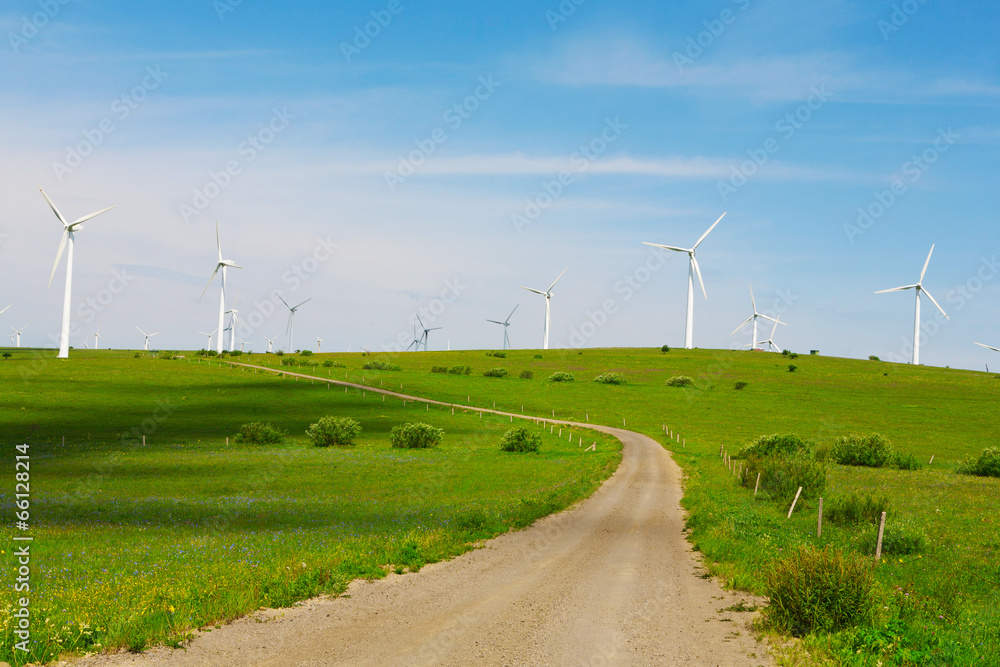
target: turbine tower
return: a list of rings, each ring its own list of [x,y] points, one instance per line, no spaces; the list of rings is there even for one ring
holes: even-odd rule
[[[286,331],[288,343],[288,348],[287,352],[292,353],[294,352],[293,342],[294,316],[297,310],[311,299],[307,299],[294,307],[289,306],[288,304],[280,295],[276,294],[289,311],[289,317]]]
[[[114,208],[113,206],[101,210],[82,217],[69,224],[46,193],[39,187],[40,191],[54,213],[64,227],[56,259],[54,263],[49,283],[49,288],[65,249],[67,256],[66,277],[60,343],[57,358],[68,358],[71,302],[72,278],[75,238],[75,232],[82,230],[82,223]]]
[[[551,290],[558,282],[568,269],[568,266],[545,291],[535,289],[521,286],[521,289],[545,296],[545,322],[543,340],[543,349],[549,349],[550,317],[550,302],[553,295]]]
[[[777,320],[766,315],[762,314],[757,311],[751,283],[750,291],[753,309],[753,314],[738,326],[730,335],[734,335],[746,325],[752,321],[753,325],[752,330],[752,342],[750,346],[750,350],[757,349],[758,341],[758,318],[762,318],[776,322],[775,329],[778,323],[785,325]]]
[[[915,289],[915,306],[914,335],[912,359],[911,363],[914,365],[919,365],[920,312],[921,304],[920,298],[922,294],[926,295],[930,300],[947,319],[950,319],[945,312],[932,296],[922,285],[923,280],[931,258],[935,245],[933,243],[924,265],[917,283],[910,285],[878,291],[876,294],[897,291],[903,291],[911,289]]]
[[[488,322],[500,325],[504,327],[504,331],[503,350],[510,349],[510,345],[508,333],[508,329],[510,325],[510,319],[519,305],[518,303],[508,316],[505,321],[501,322],[502,321],[491,320],[487,319]]]
[[[20,338],[21,338],[21,334],[26,327],[26,325],[20,329],[16,329],[13,327],[9,327],[15,332],[16,340],[16,347],[19,348],[21,347],[21,343]]]
[[[238,296],[234,301],[233,307],[225,313],[231,315],[230,323],[228,329],[230,332],[230,338],[229,351],[231,352],[235,350],[235,342],[236,338],[235,331],[239,323],[236,306],[236,302],[238,301]]]
[[[98,340],[106,341],[100,333],[102,326],[103,325],[99,324],[98,330],[91,336],[95,338],[95,350],[98,349]]]
[[[267,340],[268,346],[267,353],[272,353],[273,351],[273,342],[277,339],[278,335],[270,339],[265,336],[262,335],[262,336],[266,342]]]
[[[150,350],[150,338],[158,334],[160,332],[152,333],[148,334],[142,330],[140,328],[136,327],[145,338],[144,347],[145,352]]]
[[[216,275],[221,270],[221,286],[218,325],[216,330],[219,334],[217,341],[217,354],[223,353],[223,336],[224,326],[225,304],[226,276],[228,267],[243,269],[233,261],[223,259],[221,248],[221,241],[218,222],[217,223],[217,239],[218,261],[214,270],[200,298],[204,297],[204,295],[213,282]]]
[[[212,339],[217,330],[214,330],[214,331],[210,333],[202,332],[197,332],[202,335],[206,335],[208,338],[208,346],[206,349],[210,350],[212,347]]]
[[[689,270],[687,292],[687,304],[685,334],[685,348],[690,350],[693,346],[693,320],[694,298],[694,278],[696,273],[706,300],[707,296],[700,268],[696,259],[696,249],[719,223],[726,214],[724,212],[691,248],[686,248],[642,242],[646,245],[678,252],[686,252],[689,256]]]

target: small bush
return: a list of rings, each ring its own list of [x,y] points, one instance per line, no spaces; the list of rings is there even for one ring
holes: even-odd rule
[[[887,521],[883,534],[882,549],[882,554],[892,556],[904,556],[923,552],[926,547],[926,535],[922,530],[910,527],[893,525]],[[874,556],[877,546],[877,528],[873,528],[868,533],[863,547],[866,553]]]
[[[879,357],[875,355],[871,355],[867,358],[871,361],[881,361]]]
[[[500,450],[508,452],[538,452],[541,444],[541,439],[539,435],[531,432],[525,427],[516,427],[507,431],[502,438],[500,444]]]
[[[666,382],[667,386],[676,387],[685,387],[693,385],[693,379],[687,376],[671,376]]]
[[[300,355],[305,357],[314,355],[312,354],[314,353],[310,350],[301,350]]]
[[[472,370],[471,366],[454,366],[448,370],[448,373],[454,375],[470,375]]]
[[[787,357],[788,356],[791,354],[790,350],[786,349],[785,348],[782,352],[782,355]]]
[[[799,354],[798,353],[790,352],[788,356],[789,356],[790,359],[794,359],[798,358]]]
[[[306,433],[316,446],[323,447],[334,445],[339,446],[347,446],[353,444],[353,440],[363,431],[359,422],[349,417],[324,416],[318,422],[311,425]]]
[[[373,360],[363,365],[363,370],[393,371],[402,371],[402,367],[396,364],[382,360]]]
[[[757,437],[754,441],[741,448],[733,458],[764,457],[778,455],[789,455],[808,451],[809,443],[796,434],[771,434]]]
[[[284,351],[279,349],[275,354],[277,356],[284,356]]]
[[[833,632],[852,627],[873,625],[877,621],[882,602],[871,561],[859,555],[850,554],[828,547],[820,551],[811,547],[801,547],[774,567],[766,582],[766,594],[771,599],[765,611],[765,618],[772,627],[796,637],[814,633]]]
[[[794,372],[797,370],[797,366],[794,364],[789,364],[787,368],[789,373],[790,372]]]
[[[486,377],[502,378],[508,375],[507,369],[503,368],[494,368],[486,371],[482,374]]]
[[[8,352],[4,352],[2,356],[3,356],[4,359],[8,359],[12,357],[12,353]]]
[[[269,423],[255,422],[250,422],[242,425],[239,432],[235,436],[235,442],[262,445],[277,444],[283,441],[285,433]]]
[[[536,354],[532,357],[535,359],[542,359],[543,357],[544,356],[540,354]]]
[[[670,351],[670,349],[669,345],[664,345],[660,348],[662,353],[666,353]]]
[[[549,376],[548,381],[553,382],[570,382],[575,381],[575,377],[572,373],[564,372],[556,372]]]
[[[846,497],[830,499],[824,508],[824,520],[842,526],[853,526],[861,524],[878,524],[882,511],[888,511],[889,505],[889,498],[884,494],[877,495],[870,493],[862,495],[853,493]]]
[[[444,435],[444,431],[425,423],[419,422],[415,423],[408,423],[394,427],[390,433],[390,440],[392,447],[397,448],[417,449],[422,448],[430,448],[440,443]]]
[[[230,352],[229,351],[229,355],[233,357],[238,357],[243,355],[243,352],[240,350],[234,350]]]
[[[485,356],[491,356],[497,358],[506,358],[507,353],[502,351],[488,351]]]
[[[346,368],[346,364],[341,362],[327,359],[322,363],[323,367],[329,368],[333,367],[342,368]]]
[[[814,460],[803,452],[792,454],[776,454],[768,456],[751,456],[746,459],[746,464],[740,481],[743,486],[751,489],[755,487],[757,472],[761,474],[759,492],[769,499],[783,503],[791,502],[800,486],[802,489],[802,497],[808,499],[818,498],[826,488],[826,465]]]
[[[899,453],[896,453],[893,458],[893,464],[897,469],[910,471],[922,469],[922,465],[915,455],[911,454],[904,455]]]
[[[627,379],[622,373],[608,372],[595,377],[593,381],[601,384],[618,385],[623,385],[627,384]]]
[[[280,360],[280,365],[285,366],[298,366],[298,360],[294,358],[288,357],[290,358],[284,358]]]
[[[986,448],[977,459],[968,459],[960,464],[958,471],[963,474],[987,477],[1000,477],[1000,448]]]
[[[749,383],[745,381],[736,381],[738,382],[734,383],[733,389],[739,391],[745,389],[748,385],[749,387]]]
[[[444,366],[432,366],[431,372],[438,374],[447,374],[449,371],[448,367]]]
[[[887,465],[894,459],[894,453],[891,443],[883,436],[877,433],[867,435],[851,434],[837,437],[831,454],[835,462],[844,465],[874,467],[882,467]]]
[[[531,370],[522,370],[519,376],[522,379],[532,380],[534,376],[534,372]]]

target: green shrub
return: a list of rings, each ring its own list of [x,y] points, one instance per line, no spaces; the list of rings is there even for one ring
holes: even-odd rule
[[[283,441],[285,433],[269,423],[255,422],[250,422],[242,425],[239,432],[235,436],[235,442],[260,445],[277,444]]]
[[[540,354],[537,354],[533,355],[534,360],[535,359],[542,359],[543,357],[544,356]]]
[[[738,382],[734,383],[733,389],[739,391],[745,389],[749,384],[748,382],[744,381],[736,381]]]
[[[338,361],[328,359],[323,362],[323,367],[329,368],[333,367],[342,368],[346,368],[346,364]]]
[[[276,353],[275,351],[276,356],[282,356],[284,355],[284,351],[279,349]]]
[[[614,372],[608,372],[600,375],[594,378],[594,382],[612,385],[623,385],[627,384],[627,379],[623,374]]]
[[[987,477],[1000,477],[1000,448],[986,448],[977,459],[968,459],[960,464],[958,471],[963,474]]]
[[[666,386],[677,387],[685,387],[693,385],[693,379],[687,376],[671,376],[666,382]]]
[[[921,469],[922,465],[915,455],[909,454],[904,455],[897,452],[893,458],[893,465],[900,470],[917,470]]]
[[[229,351],[229,355],[233,357],[238,357],[243,355],[243,352],[240,350],[234,350],[230,352]]]
[[[432,373],[441,374],[447,374],[449,369],[445,366],[432,366],[431,371]]]
[[[575,381],[575,377],[572,373],[564,372],[556,372],[549,376],[548,381],[553,382],[570,382]]]
[[[294,358],[288,357],[290,358],[284,358],[280,360],[280,365],[285,366],[298,366],[298,361]]]
[[[486,371],[482,374],[486,377],[502,378],[508,375],[507,369],[503,368],[494,368]]]
[[[845,497],[829,499],[824,508],[824,520],[842,526],[853,526],[861,524],[878,524],[882,511],[887,511],[889,506],[889,498],[884,494],[859,494],[853,493]]]
[[[888,520],[883,532],[882,555],[886,556],[904,556],[923,552],[926,548],[927,538],[923,530],[919,528],[895,524]],[[877,547],[877,526],[873,526],[866,532],[862,547],[865,554],[875,555]]]
[[[2,356],[3,356],[4,359],[8,359],[12,357],[12,353],[8,352],[4,352]]]
[[[419,448],[430,448],[440,443],[444,435],[443,430],[421,422],[408,423],[394,427],[390,433],[390,440],[392,447],[412,449]]]
[[[857,626],[871,626],[878,620],[882,599],[875,578],[873,563],[860,555],[846,553],[830,547],[820,550],[808,546],[798,548],[775,566],[766,581],[766,593],[770,601],[764,612],[766,620],[771,627],[796,637],[814,633],[834,632]]]
[[[874,355],[871,355],[867,358],[871,361],[880,361],[880,359],[878,356]]]
[[[506,358],[507,353],[502,351],[488,351],[485,356],[491,356],[497,358]]]
[[[670,349],[669,345],[664,345],[660,348],[662,353],[666,353],[670,351]]]
[[[500,450],[508,452],[538,452],[541,444],[541,437],[536,433],[532,433],[525,427],[515,427],[505,432],[500,443]]]
[[[894,459],[894,452],[891,444],[887,438],[877,433],[868,435],[852,434],[837,437],[831,453],[833,460],[837,463],[844,465],[874,467],[882,467],[887,465]]]
[[[797,370],[797,366],[794,364],[789,364],[787,368],[789,373],[790,372],[794,372]]]
[[[302,350],[300,353],[301,356],[312,356],[313,352],[310,350]]]
[[[744,446],[735,454],[733,458],[763,457],[777,455],[788,455],[808,451],[809,443],[796,434],[771,434],[756,437],[751,443]]]
[[[382,360],[373,360],[363,365],[363,370],[393,371],[402,371],[402,367],[396,364]]]
[[[472,370],[471,366],[454,366],[448,370],[448,373],[454,375],[470,375]]]
[[[826,466],[812,459],[804,452],[792,454],[774,454],[767,456],[751,456],[746,459],[740,483],[745,487],[751,489],[756,485],[757,472],[761,473],[759,492],[766,498],[783,503],[791,502],[800,486],[802,489],[802,498],[814,499],[822,494],[826,486]]]
[[[519,377],[522,379],[526,379],[528,380],[533,379],[535,373],[531,370],[522,370]]]
[[[360,423],[353,419],[348,417],[324,416],[318,422],[311,425],[306,433],[316,446],[324,447],[333,445],[340,446],[345,446],[353,444],[353,440],[361,433],[362,429]]]

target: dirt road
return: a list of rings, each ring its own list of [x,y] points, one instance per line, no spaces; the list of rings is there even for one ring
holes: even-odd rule
[[[479,549],[448,562],[431,565],[414,574],[394,575],[377,582],[354,582],[342,598],[312,600],[292,609],[264,611],[197,637],[186,650],[154,649],[143,655],[93,656],[76,662],[79,667],[106,665],[257,665],[261,666],[380,665],[654,665],[751,666],[771,664],[764,646],[757,643],[747,627],[751,614],[719,611],[749,596],[722,591],[714,581],[700,578],[701,566],[682,535],[680,471],[663,447],[646,436],[619,429],[601,428],[624,442],[623,461],[616,473],[589,499],[567,511],[540,520],[528,529],[500,536]]]

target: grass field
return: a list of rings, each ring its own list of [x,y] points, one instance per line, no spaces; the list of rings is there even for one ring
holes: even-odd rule
[[[464,552],[479,540],[526,525],[589,494],[612,471],[621,453],[616,440],[579,430],[575,436],[599,442],[596,453],[531,424],[544,439],[540,454],[509,454],[498,451],[499,438],[511,425],[509,419],[402,402],[363,392],[208,365],[122,353],[76,351],[69,363],[27,349],[0,363],[0,431],[9,478],[0,485],[0,511],[5,516],[0,559],[4,584],[0,602],[0,659],[19,664],[72,652],[179,642],[195,628],[205,628],[265,606],[282,606],[321,593],[338,594],[351,579],[402,572]],[[15,651],[14,584],[18,566],[13,556],[15,456],[23,442],[30,457],[31,591],[31,653]],[[310,423],[329,413],[357,418],[365,429],[352,448],[315,448],[303,434]],[[425,421],[446,431],[444,442],[432,450],[390,449],[388,430],[406,421]],[[290,433],[285,444],[263,447],[226,442],[246,421],[269,421]]]

